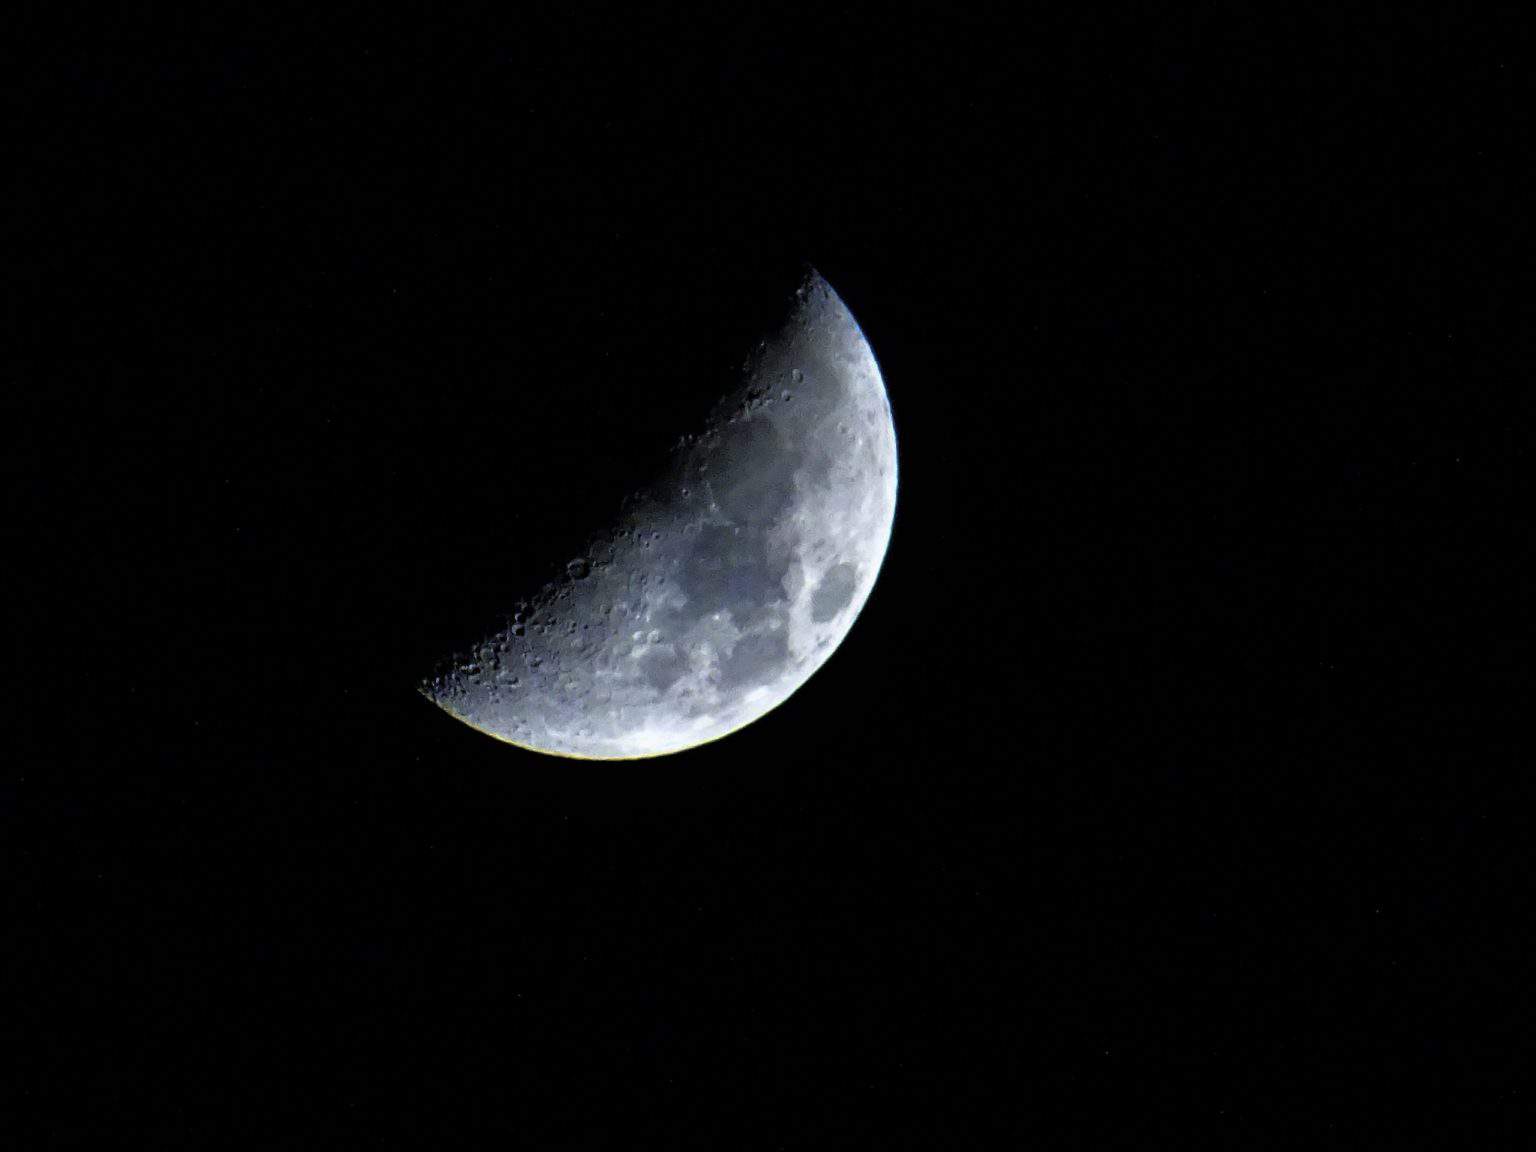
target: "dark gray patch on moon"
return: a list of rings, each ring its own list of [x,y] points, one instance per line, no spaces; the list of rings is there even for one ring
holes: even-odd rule
[[[672,644],[651,646],[642,659],[642,668],[646,681],[659,692],[665,692],[688,671],[688,663],[685,657],[680,654]]]
[[[851,563],[843,562],[831,568],[812,594],[811,611],[813,622],[824,623],[830,621],[849,604],[857,588],[856,568]]]
[[[690,559],[680,580],[682,590],[698,610],[708,612],[725,610],[740,614],[783,597],[783,583],[788,565],[787,558],[774,563],[769,555],[766,541],[760,533],[717,525],[706,525],[697,532]]]
[[[753,634],[742,637],[735,645],[730,654],[721,661],[721,679],[724,685],[737,688],[749,687],[767,683],[776,678],[781,672],[788,653],[786,632],[780,631]]]
[[[713,450],[722,463],[707,486],[721,516],[734,523],[744,525],[767,525],[776,522],[792,505],[795,499],[793,476],[800,454],[787,447],[766,419],[747,418],[725,428]]]

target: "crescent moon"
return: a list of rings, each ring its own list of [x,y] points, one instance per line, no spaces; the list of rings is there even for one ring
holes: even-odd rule
[[[698,432],[677,441],[661,481],[626,503],[613,525],[481,644],[449,661],[419,689],[443,710],[490,736],[539,753],[584,759],[619,760],[663,756],[717,740],[763,716],[801,687],[845,639],[874,585],[890,540],[897,490],[896,438],[888,396],[872,350],[850,312],[825,280],[811,271],[797,288],[786,322],[750,354],[737,386],[723,397]]]

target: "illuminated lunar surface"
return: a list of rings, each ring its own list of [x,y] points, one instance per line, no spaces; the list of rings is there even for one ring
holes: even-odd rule
[[[803,685],[845,638],[871,590],[889,542],[897,489],[896,441],[888,398],[874,356],[852,315],[827,283],[812,272],[797,290],[787,322],[752,352],[736,388],[721,400],[698,433],[680,439],[661,481],[628,501],[616,520],[561,576],[527,598],[505,626],[421,686],[423,694],[454,716],[489,735],[537,752],[595,760],[662,756],[718,739],[764,715]]]

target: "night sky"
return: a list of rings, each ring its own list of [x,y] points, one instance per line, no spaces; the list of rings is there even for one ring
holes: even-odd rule
[[[275,1146],[613,1148],[1099,1147],[1135,1138],[1242,1147],[1275,1135],[1365,1143],[1396,1127],[1456,1145],[1473,1128],[1516,1137],[1529,1096],[1529,751],[1509,732],[1531,665],[1529,518],[1517,511],[1533,424],[1529,198],[1514,181],[1530,147],[1531,37],[1468,17],[1290,13],[1230,4],[1101,20],[1074,5],[1025,6],[991,25],[951,19],[648,19],[621,26],[599,12],[546,27],[503,6],[480,14],[346,14],[22,27],[29,63],[12,79],[3,435],[11,666],[0,800],[9,924],[4,1035],[21,1063],[0,1118],[15,1147],[228,1144],[239,1134]],[[419,698],[415,682],[567,559],[717,397],[812,264],[857,316],[882,367],[896,422],[902,478],[892,544],[878,585],[842,649],[783,707],[723,742],[652,762],[573,764],[494,743]]]

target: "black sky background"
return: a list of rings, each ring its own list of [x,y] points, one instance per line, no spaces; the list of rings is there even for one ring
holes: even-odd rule
[[[1199,14],[1106,20],[1025,7],[1005,22],[613,22],[594,13],[551,28],[500,15],[110,22],[44,35],[13,89],[5,452],[13,579],[4,841],[13,849],[15,1117],[33,1147],[134,1136],[192,1148],[235,1133],[408,1146],[499,1136],[539,1148],[1087,1145],[1159,1134],[1241,1147],[1269,1135],[1515,1132],[1530,1061],[1526,869],[1518,864],[1531,794],[1506,692],[1529,665],[1528,523],[1516,508],[1530,444],[1529,201],[1514,178],[1528,148],[1530,40],[1511,24],[1206,5]],[[803,691],[742,734],[654,763],[570,764],[496,745],[418,698],[415,680],[570,554],[720,390],[811,263],[857,315],[882,365],[896,417],[902,478],[894,537],[881,579],[847,643]]]

